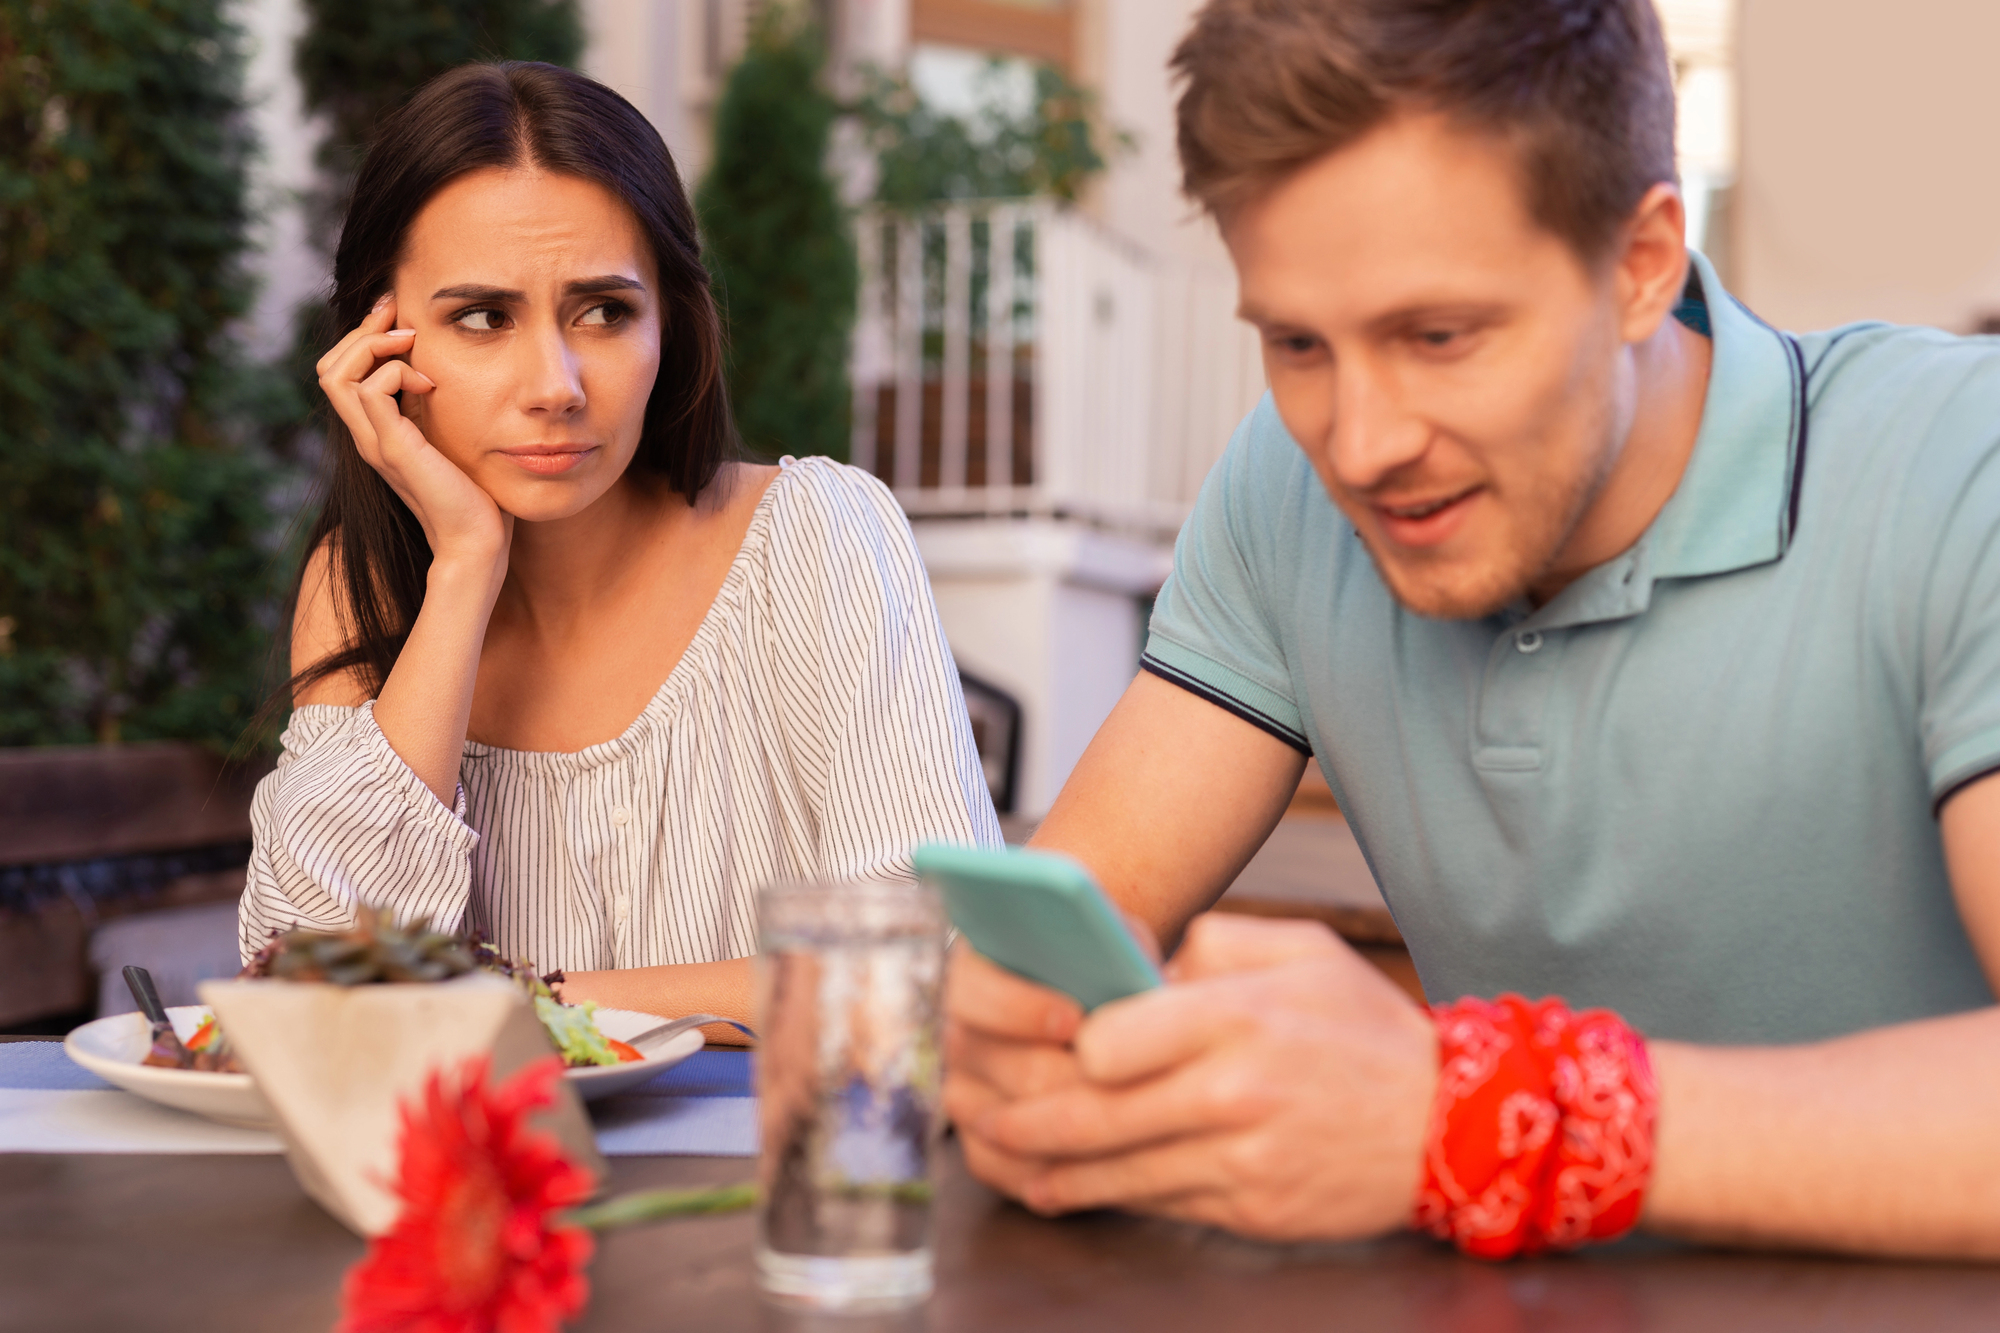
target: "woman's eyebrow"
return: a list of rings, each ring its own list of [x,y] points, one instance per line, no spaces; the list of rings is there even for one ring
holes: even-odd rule
[[[499,303],[522,302],[526,299],[525,293],[519,291],[478,284],[466,284],[439,289],[433,295],[432,300],[479,300]]]
[[[565,284],[564,291],[566,296],[586,296],[618,291],[630,291],[645,292],[645,283],[623,275],[603,275],[571,281]]]
[[[521,303],[526,301],[526,294],[520,291],[479,284],[464,284],[440,289],[433,294],[432,300],[473,300],[500,303]],[[574,280],[564,284],[564,295],[570,297],[594,295],[618,291],[646,291],[645,284],[630,277],[612,274]]]

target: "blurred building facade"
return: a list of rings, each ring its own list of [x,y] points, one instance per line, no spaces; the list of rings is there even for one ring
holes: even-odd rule
[[[1214,227],[1179,196],[1166,61],[1195,7],[1194,0],[907,0],[906,47],[897,60],[929,99],[946,104],[970,96],[971,73],[992,57],[1054,63],[1095,94],[1102,125],[1128,138],[1074,209],[1051,204],[943,206],[924,219],[861,229],[864,288],[855,348],[857,395],[855,459],[892,483],[912,515],[945,625],[963,670],[1009,694],[1022,705],[1015,812],[1030,819],[1043,813],[1136,671],[1151,599],[1170,567],[1173,538],[1209,468],[1264,387],[1256,340],[1234,318],[1235,282]]]
[[[1734,280],[1745,301],[1781,328],[1814,329],[1865,318],[1924,324],[1961,332],[2000,328],[2000,180],[1991,167],[1989,94],[1993,53],[2000,48],[2000,3],[1972,0],[1740,0],[1741,172],[1733,225]]]
[[[1678,94],[1677,150],[1681,182],[1688,209],[1689,244],[1704,251],[1727,277],[1732,262],[1730,244],[1737,171],[1737,99],[1736,48],[1737,0],[1656,0],[1663,21]]]

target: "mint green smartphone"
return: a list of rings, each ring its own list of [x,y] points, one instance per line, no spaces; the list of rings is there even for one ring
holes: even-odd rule
[[[917,847],[913,856],[919,876],[939,887],[951,922],[981,954],[1021,976],[1074,997],[1085,1010],[1161,985],[1161,975],[1086,869],[1065,855],[1015,849],[996,851],[932,843]]]

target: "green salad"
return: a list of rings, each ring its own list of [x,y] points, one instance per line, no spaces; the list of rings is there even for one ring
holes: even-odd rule
[[[621,1063],[621,1058],[611,1047],[595,1021],[596,1001],[587,1001],[580,1005],[568,1005],[545,993],[532,996],[535,1011],[568,1066],[572,1067],[613,1065]]]

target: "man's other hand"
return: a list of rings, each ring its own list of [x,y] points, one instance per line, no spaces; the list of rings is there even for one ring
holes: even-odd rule
[[[953,969],[945,1106],[962,1135],[972,1173],[1045,1214],[1109,1205],[1218,1226],[1246,1235],[1275,1239],[1363,1237],[1404,1225],[1413,1208],[1436,1073],[1436,1038],[1428,1016],[1376,970],[1320,925],[1209,915],[1194,921],[1161,989],[1104,1006],[1084,1020],[1070,1000],[1006,973],[965,950]]]
[[[990,962],[961,940],[955,945],[947,980],[946,1069],[943,1097],[944,1113],[959,1127],[969,1168],[975,1176],[1017,1197],[1027,1181],[1040,1171],[1042,1163],[1014,1157],[969,1130],[989,1113],[1018,1100],[1072,1086],[1081,1078],[1072,1044],[1084,1018],[1078,1002],[1057,991],[1034,984]]]

